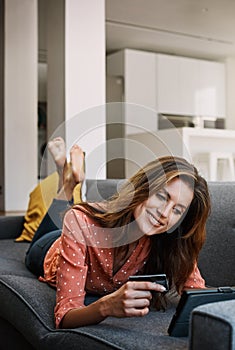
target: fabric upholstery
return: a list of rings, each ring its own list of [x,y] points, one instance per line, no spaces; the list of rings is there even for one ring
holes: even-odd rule
[[[218,350],[222,350],[235,349],[235,300],[229,300],[215,303],[211,303],[197,307],[192,313],[192,318],[190,338],[190,350],[205,350],[209,349]]]
[[[72,330],[54,330],[53,310],[55,303],[55,290],[40,282],[33,278],[18,276],[5,275],[0,277],[1,286],[0,289],[0,298],[3,305],[0,311],[0,316],[4,318],[23,334],[27,341],[38,349],[95,349],[127,349],[132,350],[134,348],[138,350],[147,349],[187,349],[187,339],[183,338],[170,338],[167,334],[167,328],[174,311],[174,308],[164,312],[151,311],[145,318],[134,318],[128,319],[108,318],[98,325],[82,327]],[[12,306],[9,311],[9,301]],[[137,336],[141,333],[141,337]]]
[[[28,276],[32,276],[31,272],[25,268],[24,257],[29,245],[29,244],[25,242],[17,243],[12,239],[7,240],[7,239],[3,240],[0,240],[0,275],[4,274],[15,275]]]
[[[111,197],[113,194],[117,192],[119,187],[123,182],[124,180],[111,179],[105,180],[91,180],[87,179],[86,182],[87,191],[86,192],[86,197],[87,201],[93,202],[94,201],[100,201],[105,200]]]
[[[0,233],[0,239],[7,239],[16,238],[21,234],[23,227],[24,221],[24,217],[21,215],[17,216],[0,216],[0,228],[1,226]]]
[[[0,344],[0,349],[4,350],[5,349],[10,349],[25,350],[33,350],[33,346],[26,341],[22,336],[20,332],[15,328],[9,322],[4,319],[0,317],[0,337],[1,341]]]
[[[211,214],[207,222],[207,237],[205,245],[200,253],[199,264],[200,271],[206,280],[207,285],[212,286],[227,286],[235,285],[235,204],[235,183],[231,182],[210,182],[209,187],[211,196],[212,206]]]

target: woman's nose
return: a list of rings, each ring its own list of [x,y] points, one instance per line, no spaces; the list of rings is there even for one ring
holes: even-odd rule
[[[170,204],[167,204],[158,209],[160,216],[167,218],[169,216],[171,212],[171,208]]]

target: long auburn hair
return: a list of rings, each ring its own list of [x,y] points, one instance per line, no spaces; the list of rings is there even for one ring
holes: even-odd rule
[[[194,193],[192,201],[183,218],[169,234],[167,232],[150,236],[151,244],[149,257],[145,267],[145,273],[160,273],[164,272],[168,277],[171,286],[175,286],[177,292],[181,292],[187,279],[192,272],[200,251],[205,240],[206,232],[206,221],[210,211],[210,198],[207,183],[204,178],[200,176],[196,168],[183,158],[172,156],[163,156],[147,164],[128,180],[124,182],[119,191],[106,202],[105,210],[98,209],[91,204],[85,202],[78,205],[89,214],[103,227],[111,228],[118,227],[125,227],[134,220],[133,213],[136,207],[148,199],[151,195],[155,194],[173,179],[180,178]]]

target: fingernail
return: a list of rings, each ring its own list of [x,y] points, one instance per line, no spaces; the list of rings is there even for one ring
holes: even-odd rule
[[[161,285],[160,290],[162,292],[166,291],[166,289],[163,285],[162,287]]]

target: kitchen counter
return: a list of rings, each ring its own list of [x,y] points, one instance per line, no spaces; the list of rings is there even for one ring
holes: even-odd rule
[[[198,154],[213,152],[231,152],[235,154],[235,130],[221,129],[197,128],[184,127],[180,128],[164,129],[153,132],[141,133],[127,136],[126,147],[126,159],[133,160],[130,162],[127,161],[126,170],[126,176],[132,175],[133,171],[136,170],[136,165],[134,168],[132,162],[142,166],[148,161],[152,160],[154,157],[158,157],[164,155],[172,155],[181,156],[194,163]]]
[[[156,136],[167,144],[172,153],[176,155],[177,154],[186,157],[190,162],[197,153],[212,152],[231,152],[235,151],[235,130],[221,129],[192,128],[188,127],[182,127],[184,128],[179,128],[164,130],[160,130],[156,132]]]

